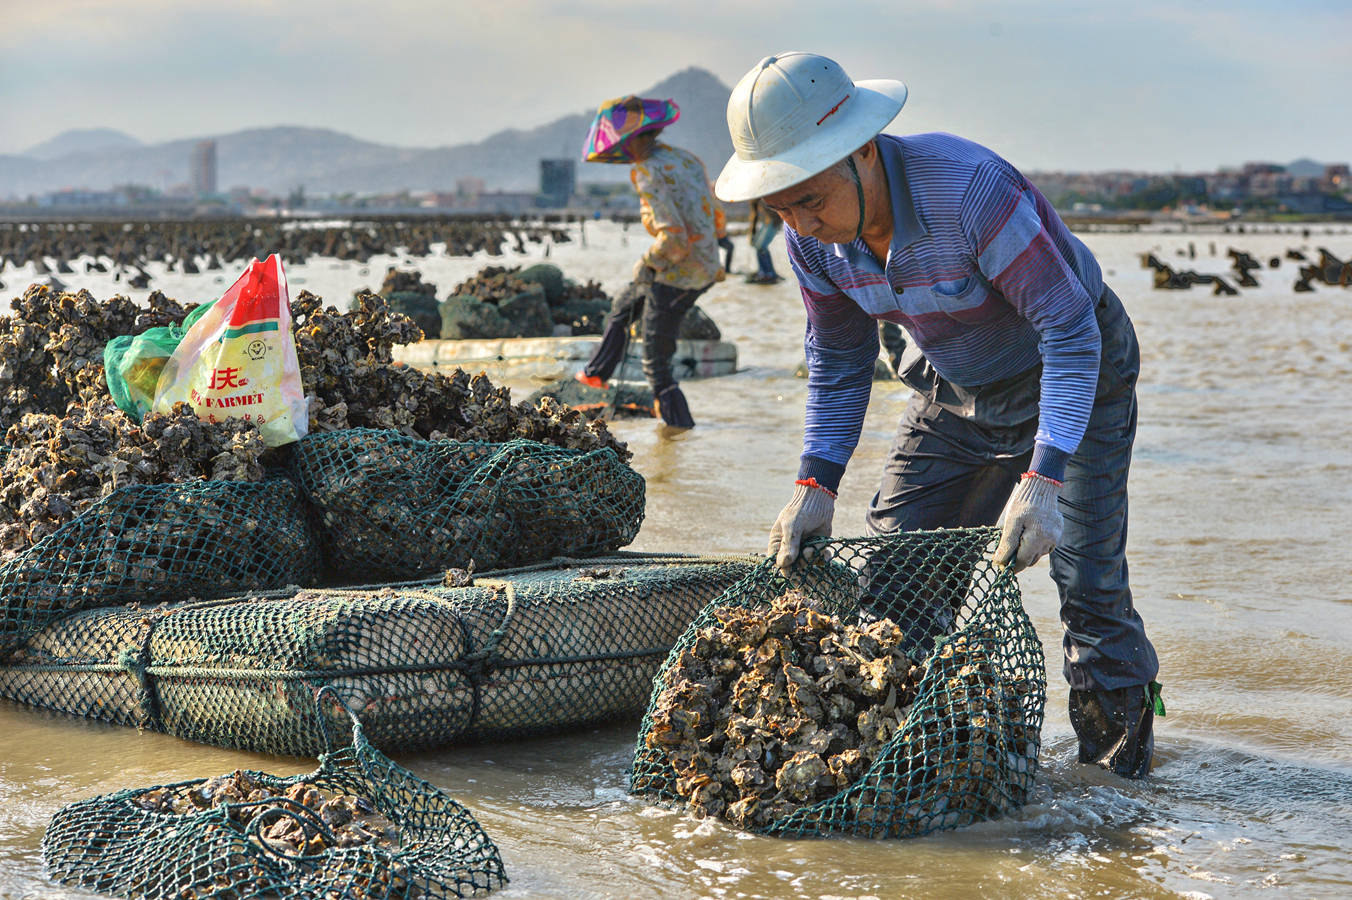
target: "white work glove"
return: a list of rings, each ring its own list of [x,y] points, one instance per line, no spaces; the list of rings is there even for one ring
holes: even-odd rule
[[[811,537],[830,536],[836,495],[825,488],[799,481],[790,501],[781,511],[771,530],[766,555],[776,559],[776,566],[786,573],[798,556],[803,542]]]
[[[1058,502],[1062,487],[1061,483],[1033,472],[1026,472],[1008,500],[1001,517],[1002,536],[993,559],[995,565],[1003,567],[1010,566],[1017,572],[1035,563],[1054,548],[1060,541],[1063,529],[1063,518],[1058,508]]]

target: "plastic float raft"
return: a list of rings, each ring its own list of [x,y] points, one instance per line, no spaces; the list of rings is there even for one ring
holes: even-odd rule
[[[492,379],[531,379],[544,382],[571,377],[583,368],[600,342],[600,336],[568,336],[564,337],[511,338],[465,340],[426,340],[392,349],[395,360],[417,368],[430,369],[448,369],[461,368],[471,372],[483,371]],[[735,344],[724,340],[678,339],[673,361],[675,375],[680,379],[712,377],[733,374],[737,369],[737,349]],[[629,353],[635,373],[639,371],[638,360],[642,359],[642,340],[636,339],[630,342]]]
[[[315,692],[329,685],[358,716],[371,743],[387,752],[403,752],[478,740],[546,733],[641,715],[649,700],[652,678],[678,637],[705,605],[747,574],[758,560],[749,558],[661,556],[623,552],[603,558],[559,560],[533,567],[469,576],[452,569],[444,581],[275,592],[231,599],[95,609],[72,614],[38,632],[0,666],[0,695],[20,703],[230,748],[303,756],[323,751],[325,727],[316,711]],[[327,731],[342,734],[343,719],[336,709]]]

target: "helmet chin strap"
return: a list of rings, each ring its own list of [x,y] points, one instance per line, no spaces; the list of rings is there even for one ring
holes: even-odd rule
[[[865,200],[861,180],[851,154],[846,160],[849,169],[857,192],[859,215],[856,232],[851,242],[857,241],[861,237],[865,219]]]

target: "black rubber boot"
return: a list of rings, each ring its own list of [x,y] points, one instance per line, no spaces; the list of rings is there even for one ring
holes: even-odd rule
[[[678,385],[672,385],[655,396],[655,403],[658,412],[664,422],[670,426],[684,428],[693,428],[695,423],[689,409],[685,396]]]
[[[1079,739],[1079,762],[1094,763],[1122,777],[1137,779],[1149,774],[1153,755],[1153,732],[1154,706],[1149,687],[1143,685],[1108,691],[1071,690],[1069,701],[1070,721]]]

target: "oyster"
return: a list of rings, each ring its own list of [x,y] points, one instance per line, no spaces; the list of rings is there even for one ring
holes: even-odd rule
[[[378,811],[368,798],[304,781],[290,783],[240,770],[188,786],[162,787],[131,796],[130,802],[148,812],[178,816],[193,816],[206,811],[225,808],[226,816],[209,827],[236,829],[274,855],[286,858],[320,857],[333,851],[368,847],[393,852],[401,846],[400,827]],[[343,895],[357,899],[384,897],[412,887],[402,864],[389,859],[377,866],[375,856],[359,862],[360,872],[349,874],[352,893]],[[226,859],[213,861],[215,887],[244,889],[265,875],[243,853],[237,853]],[[417,889],[406,896],[422,896]]]
[[[1008,685],[987,649],[994,645],[991,635],[958,633],[926,661],[915,665],[905,654],[905,632],[888,618],[857,627],[822,612],[802,593],[792,590],[758,609],[727,605],[712,610],[713,623],[696,631],[693,642],[673,660],[656,699],[632,789],[674,792],[696,816],[719,816],[747,829],[761,830],[801,809],[807,823],[848,820],[865,833],[905,835],[988,817],[1025,800],[1036,766],[1038,738],[1025,702],[1037,691],[1035,685]]]

